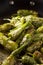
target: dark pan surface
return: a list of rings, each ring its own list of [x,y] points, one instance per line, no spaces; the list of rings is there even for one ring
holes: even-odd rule
[[[0,15],[1,17],[10,15],[10,14],[14,13],[19,9],[27,9],[34,10],[38,11],[39,15],[42,16],[43,16],[43,0],[1,0],[0,3],[1,3],[0,6],[1,4],[0,9]],[[2,2],[3,2],[3,3],[2,4]],[[12,2],[14,3],[11,3]]]

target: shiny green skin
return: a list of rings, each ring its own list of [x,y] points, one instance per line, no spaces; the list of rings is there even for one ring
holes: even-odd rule
[[[37,33],[39,34],[34,34],[33,38],[33,42],[32,45],[27,48],[27,51],[32,53],[36,50],[39,50],[41,47],[43,43],[43,33]]]
[[[23,38],[20,44],[20,46],[24,44],[24,43],[31,42],[27,44],[30,45],[32,41],[32,35],[30,34],[26,34]],[[30,42],[30,40],[31,40],[31,41]]]
[[[23,64],[30,65],[36,65],[37,64],[34,58],[27,55],[24,55],[21,60]]]
[[[23,31],[25,30],[28,25],[30,28],[31,24],[30,21],[31,21],[29,17],[29,21],[28,21],[21,26],[20,28],[14,29],[8,33],[8,36],[11,37],[12,40],[16,40],[22,32]]]
[[[37,41],[39,42],[34,42],[32,45],[27,48],[27,51],[32,53],[37,50],[39,50],[42,45],[42,41]]]
[[[32,16],[32,23],[35,27],[36,28],[37,28],[43,25],[43,18],[35,17]]]
[[[37,41],[41,41],[39,40],[43,41],[43,33],[37,33],[33,36],[33,40],[34,42]]]
[[[33,15],[37,16],[38,13],[34,11],[28,10],[18,10],[17,13],[17,15],[22,16]]]
[[[18,45],[16,42],[12,41],[8,38],[2,33],[0,31],[0,44],[6,48],[7,49],[12,50],[10,51],[17,49]]]
[[[32,21],[30,22],[34,25],[35,29],[41,26],[43,26],[43,18],[37,17],[38,16],[29,15],[27,16],[25,16],[26,21],[30,20],[29,19],[30,16]]]
[[[26,22],[25,17],[21,17],[19,21],[17,23],[16,22],[14,26],[18,28],[20,27]]]
[[[34,33],[35,30],[33,25],[30,23],[30,25],[25,28],[27,29],[24,29],[22,33],[20,35],[16,41],[18,44],[22,41],[23,38],[26,33],[32,33],[30,34]],[[18,24],[18,26],[21,26],[27,22],[26,20],[25,22],[25,17],[21,17],[21,22],[19,22],[23,24],[21,25]],[[31,18],[31,17],[30,16],[30,18]]]
[[[21,44],[21,42],[23,38],[25,35],[25,34],[32,33],[30,34],[34,33],[34,30],[32,26],[29,27],[31,27],[31,31],[28,26],[27,29],[24,30],[21,34],[16,41],[18,44]]]
[[[41,26],[36,30],[37,32],[38,33],[43,33],[43,26]]]
[[[26,43],[25,41],[23,45],[22,45],[17,49],[12,52],[9,57],[8,57],[3,61],[2,65],[8,65],[14,65],[14,62],[13,63],[13,64],[12,63],[12,59],[14,61],[14,58],[17,54],[18,54],[30,43],[31,39],[26,39]],[[30,35],[28,34],[26,34],[26,38],[30,38]]]
[[[0,25],[0,33],[1,31],[4,32],[9,31],[11,29],[15,27],[10,23],[6,23],[2,25]]]
[[[41,52],[43,55],[43,48],[42,46],[40,50]]]
[[[33,54],[34,59],[38,62],[38,63],[43,64],[43,54],[38,51],[35,51]]]
[[[21,17],[20,16],[16,16],[15,18],[13,15],[11,19],[6,18],[8,19],[4,19],[4,20],[8,20],[12,26],[13,25],[14,27],[18,27],[17,23],[18,24],[20,24],[20,21]]]
[[[16,41],[16,43],[20,44],[26,32],[27,31],[23,31]]]
[[[14,57],[10,55],[10,56],[5,59],[2,64],[3,65],[14,65],[15,61]]]
[[[20,18],[22,17],[18,16],[14,17],[14,16],[10,19],[6,19],[9,20],[11,24],[15,25],[19,20],[20,22]]]

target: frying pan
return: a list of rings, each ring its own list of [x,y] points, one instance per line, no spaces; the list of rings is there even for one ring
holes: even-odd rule
[[[10,15],[17,12],[17,10],[22,9],[34,10],[38,12],[40,17],[43,17],[43,0],[0,0],[0,17],[2,17],[2,18]],[[7,51],[3,52],[4,50],[2,46],[0,44],[0,55],[1,53],[0,58],[1,62],[3,58],[4,59],[2,56],[4,55],[5,58],[7,56],[7,52],[5,52]],[[2,23],[1,21],[0,23]]]
[[[0,0],[0,17],[2,17],[10,15],[13,13],[15,13],[17,10],[22,9],[34,10],[38,12],[39,14],[39,16],[43,17],[43,0]]]

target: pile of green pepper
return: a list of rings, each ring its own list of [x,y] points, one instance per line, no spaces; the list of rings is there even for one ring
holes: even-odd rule
[[[43,65],[43,18],[39,17],[37,12],[33,11],[25,10],[18,10],[16,14],[12,15],[11,18],[6,18],[2,20],[10,21],[8,23],[4,22],[6,23],[0,25],[0,45],[2,45],[3,46],[5,50],[9,50],[10,54],[7,58],[4,59],[2,63],[0,63],[0,65],[20,65],[16,63],[21,63],[23,65]]]

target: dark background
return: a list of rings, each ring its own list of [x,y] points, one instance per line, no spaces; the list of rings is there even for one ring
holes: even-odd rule
[[[10,4],[10,3],[12,0],[4,0],[0,0],[0,17],[11,15],[13,13],[14,13],[19,9],[25,9],[34,10],[38,11],[39,15],[39,16],[43,17],[43,0],[14,0],[12,1],[14,1],[14,4]],[[33,4],[31,3],[32,1],[33,3]],[[35,3],[36,4],[34,4],[34,3]]]

